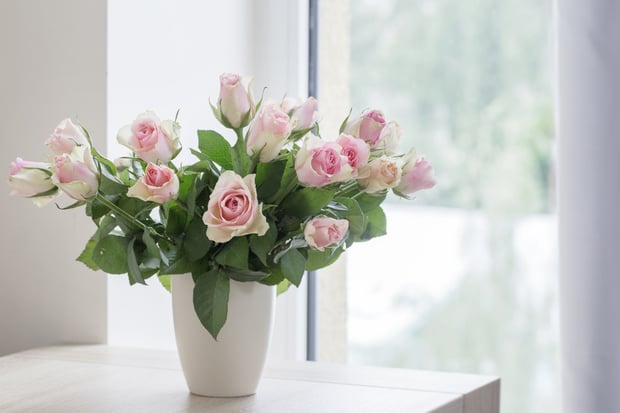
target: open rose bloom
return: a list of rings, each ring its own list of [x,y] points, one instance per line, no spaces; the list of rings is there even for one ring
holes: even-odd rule
[[[126,150],[122,157],[113,162],[97,151],[86,128],[75,120],[63,119],[42,142],[47,145],[47,156],[40,162],[17,159],[10,164],[8,178],[11,194],[29,198],[41,207],[55,198],[58,206],[64,209],[82,207],[94,224],[94,232],[78,259],[91,268],[114,274],[126,273],[130,284],[145,284],[150,277],[159,277],[163,285],[168,285],[170,275],[191,273],[195,282],[193,303],[199,320],[215,339],[226,321],[228,292],[231,280],[277,286],[280,292],[300,283],[305,271],[319,269],[332,263],[348,248],[355,244],[385,234],[385,215],[380,206],[390,191],[401,198],[433,187],[436,181],[433,169],[428,160],[412,151],[400,152],[398,146],[403,132],[396,122],[376,108],[343,120],[342,130],[324,130],[318,127],[319,102],[315,98],[253,99],[250,77],[226,72],[219,77],[219,92],[215,101],[205,98],[222,127],[217,130],[198,130],[198,142],[191,151],[196,160],[180,162],[175,159],[181,150],[181,127],[178,115],[161,117],[151,110],[128,118],[127,124],[118,130],[117,140]]]
[[[237,236],[252,234],[264,235],[269,227],[265,217],[262,212],[262,206],[259,202],[256,191],[254,175],[249,175],[243,178],[232,171],[225,171],[219,178],[211,194],[207,208],[202,218],[207,227],[206,235],[210,240],[220,243],[224,243]]]

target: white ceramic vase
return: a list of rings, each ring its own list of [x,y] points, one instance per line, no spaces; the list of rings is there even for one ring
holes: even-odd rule
[[[174,326],[178,351],[182,367],[189,390],[196,395],[216,397],[236,397],[254,394],[261,378],[272,334],[275,306],[276,286],[267,286],[254,282],[245,282],[230,281],[230,288],[227,320],[215,341],[199,321],[193,306],[193,294],[194,282],[190,274],[172,276],[171,286]]]

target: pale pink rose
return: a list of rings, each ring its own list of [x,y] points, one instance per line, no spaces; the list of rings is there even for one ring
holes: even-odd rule
[[[134,185],[128,189],[127,196],[130,197],[138,198],[144,201],[149,201],[161,204],[174,199],[178,196],[179,188],[179,179],[172,169],[165,166],[159,166],[150,162],[146,168],[144,175],[136,181]]]
[[[345,134],[341,134],[336,142],[342,146],[342,155],[346,156],[349,164],[353,169],[355,177],[357,174],[358,169],[368,163],[370,154],[370,147],[364,140]]]
[[[11,189],[10,195],[14,195],[26,197],[34,197],[35,195],[49,192],[58,188],[51,182],[51,165],[46,163],[38,162],[26,161],[18,157],[15,161],[10,164],[8,181]],[[57,195],[57,191],[55,193],[33,198],[33,202],[40,207],[45,205]]]
[[[402,178],[396,189],[403,194],[410,194],[420,190],[429,189],[435,186],[436,182],[433,167],[427,160],[422,157],[416,157],[415,151],[411,151],[408,155],[408,159],[402,169]]]
[[[119,157],[114,160],[114,164],[117,169],[118,172],[128,169],[132,167],[133,161],[132,159],[124,157]]]
[[[252,79],[251,77],[242,77],[237,74],[225,73],[220,75],[220,90],[217,105],[216,117],[227,127],[238,128],[247,126],[254,114],[255,106],[251,93],[250,86]]]
[[[318,102],[314,97],[310,97],[304,101],[294,98],[287,97],[282,101],[281,106],[282,110],[288,114],[289,114],[295,125],[293,130],[302,130],[310,128],[316,123],[318,116]]]
[[[363,113],[362,115],[352,121],[348,122],[344,130],[344,133],[360,138],[367,142],[373,148],[379,139],[382,131],[386,124],[383,113],[378,110],[373,110]]]
[[[247,142],[247,151],[250,156],[260,153],[259,162],[268,162],[274,159],[278,154],[290,135],[293,128],[293,123],[287,114],[280,109],[279,105],[275,104],[265,104],[260,109],[254,121],[250,127]]]
[[[88,142],[83,130],[80,126],[76,125],[69,119],[62,120],[50,136],[45,142],[45,143],[55,155],[70,154],[76,146],[88,146]]]
[[[399,183],[401,179],[402,171],[398,161],[394,159],[384,156],[382,156],[369,162],[360,172],[361,177],[358,182],[365,192],[374,193],[387,189],[396,187]]]
[[[132,150],[138,157],[147,162],[158,163],[168,163],[180,150],[180,139],[179,134],[180,128],[179,124],[171,120],[160,121],[159,117],[152,111],[148,111],[139,115],[132,124],[122,127],[117,134],[117,138],[118,142]]]
[[[350,223],[345,219],[338,219],[322,216],[318,216],[307,222],[304,229],[304,238],[310,247],[319,251],[324,251],[326,247],[338,245],[345,237]]]
[[[352,178],[353,174],[353,170],[348,162],[348,158],[342,154],[342,148],[337,142],[323,141],[315,135],[310,135],[304,142],[301,148],[297,154],[295,165],[297,176],[300,182],[305,185],[315,187],[320,187],[335,182],[340,182]]]
[[[291,115],[294,110],[301,105],[302,102],[300,98],[286,96],[282,101],[280,106],[283,111],[288,114]]]
[[[91,198],[96,195],[98,188],[98,176],[89,148],[82,146],[77,146],[71,154],[63,154],[55,156],[53,167],[53,174],[51,178],[52,182],[72,198],[78,200],[85,200]]]
[[[262,204],[258,202],[254,174],[248,175],[244,178],[231,171],[224,171],[219,178],[210,196],[207,209],[203,216],[203,221],[207,226],[206,236],[214,242],[223,243],[227,242],[234,237],[252,234],[264,235],[269,227],[265,217],[262,213]]]
[[[395,155],[398,151],[399,143],[401,135],[401,131],[400,127],[397,123],[392,121],[387,123],[382,130],[378,139],[375,144],[373,148],[377,152],[388,155]]]

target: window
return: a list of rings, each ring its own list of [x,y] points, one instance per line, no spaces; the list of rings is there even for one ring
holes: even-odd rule
[[[392,198],[387,205],[388,237],[354,245],[346,254],[346,275],[335,283],[346,284],[346,303],[334,304],[346,307],[346,330],[330,319],[321,331],[321,359],[345,358],[352,363],[501,375],[503,412],[557,412],[559,388],[556,239],[552,153],[553,139],[550,76],[550,14],[546,3],[533,0],[466,0],[459,2],[444,0],[358,0],[320,3],[320,100],[325,113],[334,112],[324,104],[339,93],[342,100],[348,98],[354,113],[373,108],[382,109],[388,120],[397,120],[403,129],[402,148],[414,146],[433,163],[440,183],[434,190],[420,193],[413,203]],[[321,307],[332,307],[331,285],[321,289]]]

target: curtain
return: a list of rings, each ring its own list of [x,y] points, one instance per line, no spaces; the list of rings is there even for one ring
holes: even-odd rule
[[[556,63],[556,119],[558,142],[558,194],[560,273],[560,293],[562,356],[563,408],[564,413],[603,413],[620,412],[620,85],[620,0],[555,0]]]

